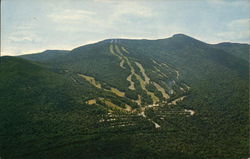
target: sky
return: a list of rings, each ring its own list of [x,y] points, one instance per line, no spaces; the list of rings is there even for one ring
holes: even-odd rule
[[[250,0],[177,0],[173,1],[169,0],[76,0],[1,0],[1,55],[18,55],[41,52],[48,49],[70,50],[77,47],[106,39],[115,38],[148,39],[158,39],[167,38],[179,32],[211,44],[223,42],[229,42],[250,43]]]

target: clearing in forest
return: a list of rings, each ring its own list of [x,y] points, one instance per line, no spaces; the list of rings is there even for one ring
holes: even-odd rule
[[[86,80],[91,84],[100,89],[102,88],[100,83],[96,81],[94,77],[89,76],[81,74],[78,74],[79,76],[84,78]]]
[[[129,57],[124,56],[121,51],[118,45],[113,46],[115,47],[115,51],[112,53],[114,53],[120,57],[125,60],[128,65],[130,69],[131,74],[127,77],[127,79],[130,83],[129,89],[134,89],[134,82],[132,80],[132,76],[135,75],[136,79],[139,81],[140,85],[145,92],[146,90],[146,93],[150,96],[153,101],[153,103],[155,103],[159,102],[159,98],[152,92],[151,92],[146,89],[146,85],[150,83],[149,82],[150,78],[147,76],[143,67],[140,63],[136,62],[135,62],[136,64],[139,68],[144,77],[145,81],[144,81],[142,77],[136,73],[135,74],[135,70],[131,63],[131,61],[127,58]]]
[[[87,101],[86,100],[86,104],[91,105],[96,104],[96,99],[91,99]]]
[[[120,67],[125,68],[123,69],[127,69],[123,66],[123,64],[125,61],[128,65],[130,69],[131,74],[127,77],[127,81],[129,81],[130,85],[128,88],[132,90],[135,90],[134,83],[132,80],[132,77],[135,73],[134,69],[130,62],[128,58],[122,54],[119,48],[119,46],[115,45],[114,47],[111,43],[110,48],[110,52],[114,55],[120,57],[118,58],[123,60],[120,63]],[[115,51],[114,49],[115,47]]]
[[[125,62],[123,58],[120,63],[120,67],[124,69],[126,69],[124,66],[124,62]]]
[[[138,67],[139,67],[140,71],[144,77],[146,85],[147,84],[149,84],[150,78],[147,76],[143,67],[139,62],[135,62]]]
[[[128,88],[132,90],[135,90],[134,82],[132,80],[132,74],[133,76],[132,72],[127,78],[128,79],[126,80],[130,82],[130,86]]]
[[[97,88],[102,89],[101,83],[97,82],[94,77],[89,76],[81,74],[78,74],[79,76],[84,78],[86,80],[91,84]],[[105,89],[102,90],[106,91],[111,92],[115,94],[120,97],[124,97],[125,95],[125,93],[115,88],[111,87],[111,90]]]
[[[117,89],[112,87],[111,90],[112,92],[118,96],[123,97],[125,96],[125,93],[120,91]]]
[[[104,102],[104,104],[111,108],[115,110],[126,111],[127,112],[131,112],[132,111],[132,107],[127,104],[124,106],[127,108],[123,108],[113,103],[111,100],[103,98],[99,98],[100,101]]]
[[[169,105],[176,105],[177,103],[178,102],[183,101],[186,97],[187,96],[184,96],[180,97],[174,100],[170,103],[167,104]]]
[[[130,53],[123,47],[121,47],[123,51],[127,53],[128,54]]]
[[[162,96],[166,99],[169,99],[171,97],[166,93],[165,89],[155,82],[153,82],[153,84],[157,89],[157,90],[161,92]]]

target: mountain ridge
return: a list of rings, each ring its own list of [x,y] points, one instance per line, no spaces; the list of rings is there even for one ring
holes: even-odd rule
[[[230,44],[241,45],[245,45],[249,47],[249,44],[247,43],[228,42],[222,42],[215,44],[211,44],[203,42],[202,41],[185,34],[181,33],[178,33],[171,36],[171,37],[156,39],[136,39],[120,38],[110,38],[98,41],[98,42],[93,43],[79,46],[70,50],[62,50],[58,49],[58,50],[57,49],[49,50],[45,50],[41,52],[38,53],[52,52],[50,51],[71,51],[80,47],[88,46],[91,45],[89,46],[99,43],[106,42],[112,40],[130,40],[134,41],[133,40],[137,41],[141,40],[150,41],[156,41],[167,40],[172,38],[176,38],[191,39],[204,43],[210,45],[226,45]],[[39,54],[37,53],[33,53],[29,54],[20,55],[18,56],[23,56],[35,54]]]
[[[0,66],[0,130],[0,153],[2,158],[47,158],[59,159],[106,158],[150,158],[197,159],[239,159],[248,157],[249,140],[248,135],[249,130],[248,117],[249,67],[246,58],[248,51],[236,45],[228,47],[207,44],[182,34],[162,40],[135,40],[111,39],[83,46],[67,51],[55,51],[51,50],[35,55],[29,55],[14,57],[1,57],[3,62]]]

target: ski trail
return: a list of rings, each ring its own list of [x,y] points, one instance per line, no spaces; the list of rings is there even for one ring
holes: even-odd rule
[[[138,67],[139,67],[140,71],[144,77],[146,85],[147,84],[149,84],[150,78],[147,76],[143,67],[139,62],[135,62]]]
[[[118,55],[119,53],[119,55],[128,65],[130,69],[131,74],[127,77],[127,81],[131,82],[130,83],[130,86],[128,88],[132,90],[135,90],[134,83],[132,80],[132,76],[136,74],[134,69],[131,63],[127,57],[123,55],[121,51],[117,45],[115,45],[115,53],[116,51]]]
[[[120,66],[121,68],[126,69],[124,66],[124,62],[125,62],[123,58],[121,62],[120,61]]]
[[[122,57],[115,53],[113,44],[111,44],[109,48],[111,55],[112,53],[115,57],[116,55],[121,61]]]
[[[162,127],[160,125],[151,119],[146,116],[145,112],[146,108],[145,107],[141,107],[141,111],[138,115],[142,116],[143,117],[152,123],[153,123],[156,129]]]
[[[189,113],[191,117],[192,116],[196,113],[195,112],[194,110],[190,110],[184,109],[184,111]]]
[[[123,47],[121,47],[124,52],[128,54],[130,53]]]
[[[130,82],[130,86],[128,88],[132,90],[135,90],[134,82],[132,80],[132,75],[134,74],[130,74],[127,78],[127,82],[128,80]]]
[[[159,98],[152,92],[151,92],[146,89],[146,85],[148,85],[150,80],[151,79],[147,76],[143,67],[139,62],[135,62],[138,67],[140,70],[140,71],[144,77],[145,80],[143,80],[141,76],[137,74],[136,73],[136,78],[138,79],[143,90],[145,90],[148,95],[150,95],[152,100],[153,100],[153,104],[157,103],[158,101],[159,103]]]
[[[77,75],[83,78],[87,81],[92,85],[99,89],[101,89],[105,91],[111,92],[120,97],[124,97],[125,95],[125,93],[121,91],[116,88],[111,87],[111,88],[110,90],[103,88],[102,87],[101,83],[97,81],[96,80],[94,77],[88,76],[83,74],[79,74]]]
[[[112,47],[114,49],[115,47],[115,52],[114,50],[112,50],[114,54],[115,53],[118,56],[125,60],[128,65],[130,69],[131,74],[127,77],[127,81],[131,82],[130,83],[129,89],[134,90],[134,82],[132,82],[132,76],[135,75],[136,79],[139,81],[140,85],[141,86],[143,90],[145,90],[148,95],[152,97],[150,98],[154,101],[152,102],[155,103],[159,102],[159,98],[152,92],[148,91],[146,88],[146,84],[149,84],[149,80],[150,80],[148,76],[146,74],[144,69],[141,64],[137,64],[140,70],[144,76],[145,77],[145,81],[143,80],[141,76],[136,73],[135,74],[135,70],[130,61],[127,57],[122,54],[121,50],[120,50],[118,45],[114,45],[116,46]]]
[[[182,101],[188,96],[183,96],[181,97],[180,97],[174,100],[170,103],[167,104],[169,105],[176,105],[178,101],[179,102]]]
[[[166,93],[165,89],[155,82],[153,82],[153,84],[157,89],[157,90],[161,92],[162,96],[166,99],[169,99],[171,97]]]

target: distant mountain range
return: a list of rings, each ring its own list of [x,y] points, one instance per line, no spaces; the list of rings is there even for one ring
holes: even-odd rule
[[[249,141],[249,45],[245,44],[232,43],[208,44],[183,34],[177,34],[169,38],[152,40],[109,39],[76,48],[72,50],[47,50],[43,52],[15,57],[6,56],[1,57],[0,72],[0,155],[3,159],[22,158],[63,158],[67,159],[98,158],[117,158],[122,159],[128,158],[211,159],[240,159],[248,157]]]

